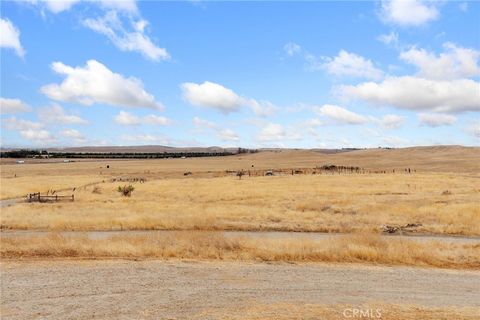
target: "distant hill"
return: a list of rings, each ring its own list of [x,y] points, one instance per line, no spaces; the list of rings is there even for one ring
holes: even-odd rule
[[[221,157],[178,159],[170,159],[161,163],[161,168],[167,171],[202,170],[208,171],[237,170],[254,168],[258,169],[287,168],[311,168],[325,165],[352,166],[364,168],[368,170],[403,170],[408,169],[421,171],[440,172],[466,172],[480,174],[480,147],[448,146],[425,146],[421,147],[395,148],[353,149],[279,149],[275,148],[265,149],[259,149],[257,153],[244,153]],[[107,146],[103,147],[76,147],[60,149],[56,148],[48,149],[49,152],[77,152],[112,153],[117,152],[121,153],[164,152],[172,153],[179,152],[222,152],[227,151],[236,153],[239,148],[225,148],[215,147],[203,148],[199,147],[185,148],[178,148],[163,146],[142,146],[122,147]],[[2,159],[2,164],[14,163],[15,159]],[[49,161],[35,158],[36,162]]]

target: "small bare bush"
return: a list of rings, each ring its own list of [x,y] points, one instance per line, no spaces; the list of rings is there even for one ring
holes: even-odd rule
[[[101,194],[102,192],[101,188],[99,186],[95,186],[92,191],[92,193],[97,194]]]
[[[131,185],[126,185],[122,186],[119,186],[117,190],[119,192],[124,196],[130,197],[133,191],[134,191],[134,187]]]

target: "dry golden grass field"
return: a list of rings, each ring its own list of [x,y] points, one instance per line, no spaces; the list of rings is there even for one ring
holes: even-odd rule
[[[28,193],[56,190],[57,195],[75,195],[75,202],[41,203],[24,203],[2,208],[1,229],[81,230],[150,230],[157,229],[180,230],[251,230],[342,232],[363,231],[378,232],[386,226],[419,225],[412,231],[424,233],[468,235],[480,235],[480,176],[479,161],[473,161],[476,156],[480,157],[479,148],[434,147],[399,150],[365,150],[329,155],[305,151],[261,152],[257,154],[216,158],[178,159],[132,161],[92,161],[84,162],[27,164],[23,165],[5,164],[1,166],[1,198],[5,199],[24,196]],[[291,175],[292,168],[312,169],[325,164],[365,167],[365,173],[324,173]],[[131,183],[135,189],[130,197],[122,197],[117,188]],[[246,175],[241,180],[235,177],[235,170],[251,170],[251,176]],[[284,169],[274,177],[263,176],[266,169]],[[458,161],[459,155],[452,157],[452,152],[462,151],[466,156]],[[133,180],[145,177],[145,183],[118,180]],[[429,168],[425,163],[427,156],[431,157]],[[404,168],[411,168],[411,174],[405,173]],[[193,174],[184,177],[185,171]]]
[[[320,239],[270,238],[226,237],[220,233],[192,231],[183,231],[166,234],[113,236],[105,239],[93,239],[81,234],[77,236],[64,236],[57,234],[42,236],[3,239],[0,254],[5,258],[118,258],[137,259],[148,258],[167,259],[172,258],[183,259],[240,261],[253,261],[326,262],[338,262],[417,266],[459,269],[480,269],[480,243],[444,243],[440,241],[427,241],[419,242],[406,239],[396,240],[383,238],[378,235],[366,234],[343,235],[337,239]]]

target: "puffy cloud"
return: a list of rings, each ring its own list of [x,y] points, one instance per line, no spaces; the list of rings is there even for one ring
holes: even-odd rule
[[[233,131],[230,129],[226,129],[219,126],[212,122],[198,117],[194,117],[193,122],[196,127],[201,129],[205,128],[210,129],[216,132],[218,137],[222,140],[225,141],[239,141],[240,139],[238,135]]]
[[[395,129],[400,127],[405,123],[405,118],[401,116],[393,114],[388,114],[379,118],[371,116],[365,116],[351,111],[345,108],[339,106],[326,104],[321,107],[314,107],[313,109],[319,114],[333,120],[334,123],[341,124],[357,125],[371,123],[376,124],[387,129]],[[313,119],[304,124],[308,127],[322,126],[328,124],[319,119]]]
[[[53,62],[52,69],[58,74],[67,76],[61,84],[49,84],[41,88],[41,92],[52,99],[60,101],[79,103],[86,105],[91,105],[95,103],[101,103],[115,106],[132,107],[140,107],[156,109],[163,109],[163,105],[155,100],[155,97],[144,90],[142,82],[137,79],[132,77],[126,78],[119,74],[113,72],[96,60],[89,60],[84,67],[71,67],[66,65],[61,62]]]
[[[4,127],[9,130],[15,130],[19,132],[22,137],[26,139],[42,145],[48,144],[56,141],[49,131],[44,129],[44,125],[41,123],[34,122],[27,120],[19,119],[12,117],[13,118],[3,119]]]
[[[258,101],[254,99],[246,99],[244,103],[251,108],[254,113],[258,116],[266,116],[273,115],[278,109],[278,107],[271,103],[271,102],[263,100],[262,101]]]
[[[192,105],[206,107],[211,107],[219,110],[225,113],[236,111],[238,111],[244,100],[233,91],[219,84],[206,81],[202,84],[190,83],[183,83],[181,86],[184,98]]]
[[[72,129],[66,129],[61,132],[62,136],[68,139],[75,144],[81,144],[87,142],[87,140],[78,130]]]
[[[116,123],[123,125],[138,125],[142,124],[159,125],[169,125],[173,122],[170,119],[163,117],[151,114],[143,117],[139,117],[130,113],[124,111],[120,111],[118,115],[114,118]]]
[[[412,48],[400,54],[400,58],[408,63],[415,65],[419,70],[418,75],[425,78],[432,79],[442,80],[474,77],[480,75],[480,68],[478,64],[478,61],[480,57],[480,51],[468,48],[459,47],[451,43],[444,43],[445,52],[444,52],[437,56],[435,53],[429,52],[423,49]]]
[[[249,106],[256,115],[263,116],[273,114],[278,107],[267,101],[258,101],[254,99],[239,96],[234,91],[219,84],[207,81],[206,81],[201,84],[192,83],[188,82],[181,85],[184,99],[192,105],[216,109],[224,113],[228,113],[238,111],[243,106]]]
[[[398,128],[403,125],[405,121],[404,117],[392,114],[388,114],[384,116],[379,120],[379,121],[381,125],[385,128],[390,129],[394,129]]]
[[[57,140],[51,135],[49,131],[42,129],[43,130],[26,129],[24,130],[20,130],[20,133],[23,138],[33,141],[41,143],[49,143]]]
[[[388,45],[391,44],[396,45],[398,42],[398,34],[392,31],[388,34],[383,34],[381,35],[376,39],[383,43]]]
[[[354,53],[351,53],[344,50],[341,50],[338,55],[332,58],[324,57],[323,59],[327,61],[319,66],[325,69],[329,73],[336,76],[345,76],[358,77],[370,79],[379,79],[383,76],[383,72],[374,66],[371,60],[366,59],[363,57]]]
[[[287,135],[287,133],[285,129],[282,125],[274,123],[268,123],[260,132],[259,137],[258,135],[258,140],[264,142],[273,141],[277,141],[286,139]]]
[[[12,99],[0,97],[0,114],[10,114],[23,112],[27,112],[31,110],[30,106],[19,99]]]
[[[219,137],[224,141],[239,141],[240,139],[238,135],[233,131],[229,129],[223,129],[218,132]]]
[[[64,137],[78,139],[84,139],[83,135],[77,130],[73,129],[67,129],[62,131],[62,134]]]
[[[52,106],[44,107],[38,111],[38,116],[41,122],[47,123],[68,124],[87,124],[88,122],[79,116],[66,114],[64,110],[61,105],[55,104],[50,105]]]
[[[350,111],[344,108],[334,105],[324,105],[316,110],[317,112],[322,115],[332,119],[338,123],[349,124],[363,124],[369,122],[369,118],[356,113]]]
[[[34,122],[28,120],[18,119],[16,117],[12,117],[3,120],[4,125],[6,129],[13,130],[36,130],[40,129],[44,127],[44,125],[40,123]]]
[[[39,2],[43,2],[48,10],[56,14],[68,10],[75,5],[75,4],[80,2],[80,0],[43,0]]]
[[[116,116],[115,117],[115,122],[122,125],[137,125],[141,124],[141,119],[137,116],[136,116],[124,111],[120,111],[118,115]]]
[[[317,127],[325,125],[325,124],[322,120],[315,118],[313,119],[309,119],[311,120],[306,121],[305,125],[308,127]]]
[[[17,27],[13,25],[11,21],[7,19],[0,19],[0,47],[5,48],[9,48],[15,50],[16,54],[21,57],[25,56],[25,51],[22,46],[20,42],[20,32]]]
[[[165,117],[155,115],[151,114],[153,115],[148,115],[143,118],[143,122],[147,124],[158,125],[170,125],[172,122],[173,121]]]
[[[96,32],[107,36],[112,43],[118,48],[123,51],[135,51],[140,53],[145,57],[153,61],[168,60],[170,56],[166,49],[156,46],[152,41],[145,33],[145,28],[148,24],[147,20],[130,21],[130,24],[133,24],[134,30],[127,30],[115,11],[109,11],[103,18],[95,19],[87,19],[83,21],[83,25]]]
[[[103,0],[97,1],[99,0],[96,1],[100,3],[100,6],[106,9],[110,9],[118,11],[126,12],[131,13],[135,13],[139,10],[136,4],[136,0]]]
[[[354,53],[347,52],[346,50],[342,50],[334,57],[322,56],[318,57],[309,52],[296,43],[288,43],[284,46],[284,50],[287,55],[291,57],[299,55],[305,59],[309,69],[314,70],[325,70],[330,74],[337,76],[360,77],[370,79],[379,79],[383,76],[383,72],[375,67],[372,61]]]
[[[457,119],[455,116],[446,114],[422,113],[421,112],[418,116],[421,125],[423,125],[431,127],[436,127],[446,125],[451,125],[455,123]]]
[[[380,14],[382,19],[387,22],[404,26],[418,26],[439,18],[439,12],[437,8],[437,4],[433,1],[415,0],[382,0],[381,10]]]
[[[352,86],[348,85],[339,87],[339,93],[345,97],[363,100],[372,104],[387,106],[392,106],[405,109],[416,110],[428,110],[438,112],[480,111],[480,101],[479,97],[480,89],[480,83],[469,79],[462,79],[447,81],[438,81],[409,76],[395,77],[388,78],[379,83],[371,82],[367,82]]]

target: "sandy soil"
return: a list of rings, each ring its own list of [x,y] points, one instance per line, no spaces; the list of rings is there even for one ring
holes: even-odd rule
[[[208,314],[213,310],[242,310],[245,306],[284,303],[289,304],[363,304],[367,303],[412,304],[420,306],[445,308],[472,307],[480,312],[480,271],[460,271],[399,267],[369,267],[356,265],[304,264],[270,264],[248,263],[157,261],[63,261],[4,261],[1,265],[1,307],[2,319],[136,319],[140,318],[181,319]]]

